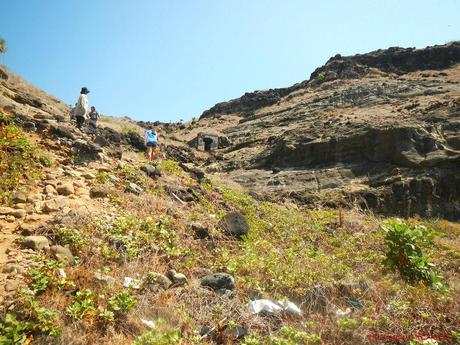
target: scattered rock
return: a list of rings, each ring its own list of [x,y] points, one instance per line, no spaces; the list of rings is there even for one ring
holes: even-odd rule
[[[139,195],[144,192],[143,188],[136,184],[132,182],[130,182],[126,185],[125,189],[125,192],[133,193],[134,194]]]
[[[49,242],[47,238],[43,236],[37,236],[31,235],[33,236],[27,236],[23,239],[22,244],[25,248],[28,248],[36,251],[44,249],[45,251],[49,250]]]
[[[110,287],[114,286],[116,282],[115,278],[111,276],[102,274],[100,271],[97,271],[94,276],[94,279],[98,282]]]
[[[5,273],[17,273],[21,268],[17,264],[13,263],[7,263],[3,268],[2,272]]]
[[[47,184],[44,191],[46,195],[56,195],[57,193],[57,192],[54,186],[50,184]]]
[[[33,194],[28,196],[27,201],[28,203],[32,203],[39,202],[43,200],[43,195],[41,194]]]
[[[22,192],[17,192],[13,197],[13,202],[16,203],[26,203],[28,200],[28,198],[26,194]]]
[[[66,183],[63,183],[57,186],[57,192],[61,195],[67,196],[75,193],[73,183],[69,182]]]
[[[145,172],[148,176],[154,178],[161,177],[161,171],[159,167],[158,166],[146,165],[141,167],[141,170]]]
[[[164,275],[160,273],[153,272],[149,272],[146,276],[144,283],[148,285],[157,285],[161,287],[161,288],[165,290],[169,288],[170,287],[172,283],[170,279],[169,279]]]
[[[191,177],[199,181],[204,181],[206,180],[205,173],[201,170],[192,164],[188,163],[180,163],[180,167],[191,175]]]
[[[217,227],[223,230],[227,234],[235,237],[239,239],[243,236],[248,234],[250,229],[249,225],[245,216],[240,212],[235,211],[229,213],[221,219],[217,225]]]
[[[10,214],[10,215],[15,217],[16,218],[24,218],[27,214],[26,210],[22,209],[13,209],[13,210]]]
[[[75,259],[71,251],[67,248],[60,245],[54,245],[56,246],[51,246],[50,250],[52,254],[57,260],[66,264],[71,264],[73,263]]]
[[[0,215],[10,215],[14,210],[13,208],[7,207],[0,207]]]
[[[194,232],[195,234],[195,238],[200,239],[205,239],[210,237],[209,231],[207,227],[204,226],[200,223],[195,222],[191,224],[191,228]]]
[[[178,273],[174,270],[170,270],[167,272],[167,276],[173,283],[173,287],[181,286],[186,284],[187,283],[187,279],[185,275],[181,273]]]
[[[233,290],[235,287],[235,282],[234,277],[229,274],[225,273],[217,273],[209,275],[208,275],[203,278],[202,277],[201,284],[203,286],[208,287],[214,290],[218,290],[223,289]]]
[[[66,206],[66,204],[65,200],[59,199],[52,199],[44,202],[43,208],[43,212],[49,213],[58,211]]]
[[[87,172],[85,174],[84,172],[81,176],[86,179],[91,180],[95,179],[95,175],[91,173]]]
[[[14,280],[9,280],[5,285],[5,290],[9,292],[9,291],[13,291],[17,290],[20,284],[20,281]]]
[[[115,194],[115,190],[112,188],[108,186],[104,185],[100,186],[95,186],[90,189],[90,197],[93,198],[102,198],[110,196]]]

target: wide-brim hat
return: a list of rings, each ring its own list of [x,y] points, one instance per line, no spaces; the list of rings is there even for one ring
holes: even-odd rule
[[[85,87],[82,87],[81,90],[82,91],[79,93],[83,94],[87,94],[91,92]]]

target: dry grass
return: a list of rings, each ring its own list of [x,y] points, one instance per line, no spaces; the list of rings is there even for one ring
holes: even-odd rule
[[[66,225],[79,230],[89,241],[78,253],[81,263],[65,269],[69,280],[75,284],[74,288],[66,290],[48,289],[39,299],[42,306],[60,313],[63,332],[59,338],[38,337],[36,344],[129,344],[148,329],[140,320],[165,320],[166,329],[179,330],[183,338],[182,344],[229,344],[238,343],[225,336],[224,327],[233,323],[244,326],[251,334],[260,337],[262,344],[271,344],[267,337],[280,336],[280,329],[286,326],[320,336],[324,344],[365,344],[369,333],[406,334],[419,332],[444,333],[455,330],[460,320],[459,289],[452,283],[458,280],[458,271],[453,264],[458,251],[457,242],[460,231],[458,224],[439,221],[430,222],[430,226],[446,233],[436,241],[434,250],[430,254],[451,283],[451,289],[446,293],[433,290],[423,285],[410,285],[395,274],[386,271],[380,262],[384,252],[383,235],[379,228],[381,219],[358,210],[345,210],[341,218],[337,210],[306,210],[291,204],[279,205],[256,200],[246,195],[241,188],[228,188],[224,179],[213,179],[214,187],[205,185],[197,201],[183,205],[168,193],[166,186],[186,188],[198,183],[182,172],[167,172],[157,182],[142,175],[137,176],[147,191],[139,196],[123,192],[123,172],[119,171],[120,182],[118,196],[91,217],[74,211],[73,224],[68,218]],[[171,268],[186,275],[189,283],[185,286],[155,291],[143,289],[130,291],[138,303],[131,311],[113,321],[103,322],[95,317],[73,320],[65,309],[74,302],[76,290],[90,289],[97,296],[96,305],[105,306],[110,297],[127,290],[120,285],[125,277],[141,278],[150,272],[166,273]],[[257,296],[262,296],[273,300],[285,296],[296,302],[304,311],[300,319],[282,315],[268,317],[248,315],[246,303]],[[220,217],[232,209],[245,212],[251,226],[251,235],[243,241],[237,241],[221,234],[216,225]],[[221,297],[216,293],[200,286],[200,278],[215,271],[228,271],[236,276],[237,286],[231,298]],[[139,248],[138,254],[131,256],[111,246],[109,239],[119,233],[128,236]],[[211,237],[204,240],[196,239],[189,226],[194,220],[208,226]],[[116,283],[112,288],[96,282],[93,274],[100,270],[114,278]],[[148,233],[156,235],[160,222],[165,222],[166,235],[174,235],[170,243],[163,237],[144,237]],[[193,342],[201,328],[206,325],[216,330],[198,342]],[[104,256],[102,243],[116,253],[114,257]],[[337,316],[336,311],[349,309],[348,316]],[[362,308],[352,307],[350,299],[362,303]]]

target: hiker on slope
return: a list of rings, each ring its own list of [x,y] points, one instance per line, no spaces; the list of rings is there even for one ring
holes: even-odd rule
[[[76,107],[75,112],[77,127],[81,129],[81,128],[85,121],[88,117],[89,108],[88,107],[88,100],[87,95],[90,91],[85,87],[82,87],[79,98],[78,98]]]
[[[153,162],[154,155],[156,156],[157,151],[158,147],[158,135],[153,126],[149,126],[145,133],[145,135],[144,142],[147,148],[147,155],[149,162]]]
[[[92,105],[91,110],[89,113],[90,124],[96,128],[97,124],[97,120],[98,120],[100,116],[98,112],[97,112],[95,107],[93,106]]]

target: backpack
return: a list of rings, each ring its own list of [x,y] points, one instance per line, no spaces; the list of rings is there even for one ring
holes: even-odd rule
[[[147,142],[149,143],[156,144],[157,142],[157,137],[156,133],[151,130],[149,130],[146,132],[147,136]]]
[[[86,113],[86,111],[80,99],[79,99],[75,108],[74,113],[75,116],[84,116]]]

